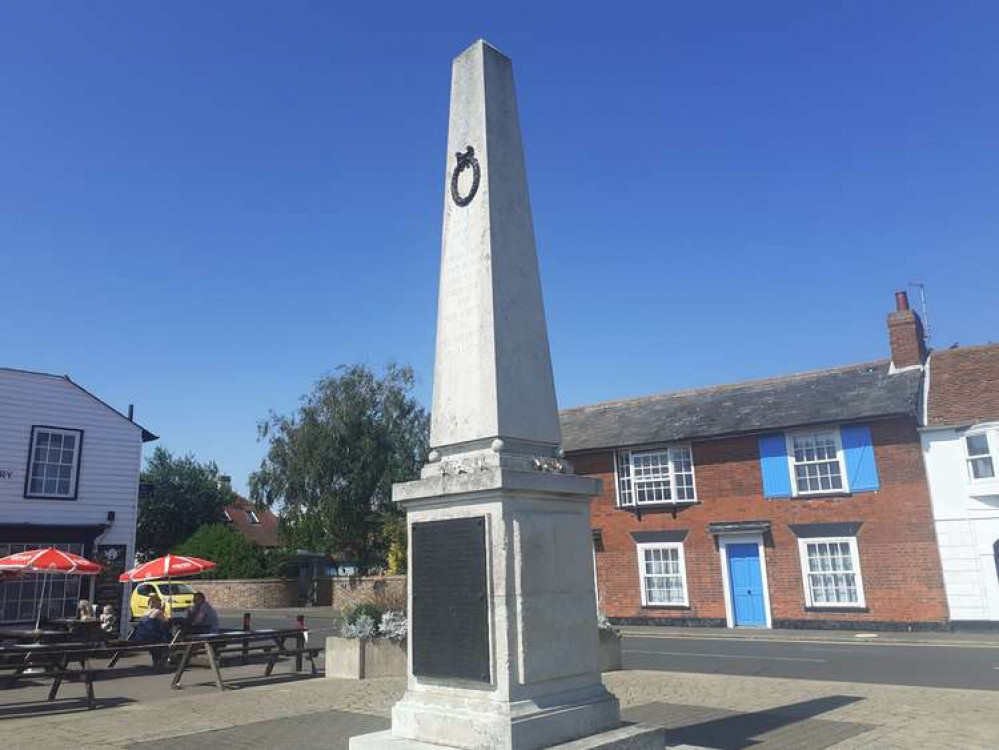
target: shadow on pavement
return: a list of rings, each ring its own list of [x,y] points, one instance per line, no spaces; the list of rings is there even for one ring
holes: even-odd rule
[[[322,712],[262,721],[239,726],[143,742],[128,746],[137,750],[206,750],[272,750],[276,748],[294,748],[298,750],[348,750],[349,737],[356,735],[386,729],[391,722],[384,717],[333,710]]]
[[[0,720],[41,716],[45,717],[77,713],[87,713],[88,709],[85,696],[61,698],[52,702],[44,700],[16,703],[6,703],[0,706]],[[102,698],[98,696],[95,700],[95,710],[117,707],[134,703],[132,699],[117,697]]]
[[[772,748],[792,748],[807,747],[813,750],[830,747],[844,740],[875,728],[874,725],[813,718],[822,714],[864,699],[853,696],[828,696],[756,712],[742,713],[707,707],[665,703],[648,703],[625,710],[624,716],[627,720],[648,723],[667,728],[667,745],[691,745],[721,750],[738,750],[749,747]]]

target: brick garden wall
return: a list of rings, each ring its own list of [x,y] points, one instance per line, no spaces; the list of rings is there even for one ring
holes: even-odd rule
[[[406,576],[384,576],[382,577],[357,577],[332,579],[332,606],[341,609],[349,609],[361,603],[373,603],[385,609],[406,610]]]
[[[740,437],[692,443],[696,485],[700,504],[670,510],[643,509],[640,519],[635,513],[615,508],[613,452],[569,455],[578,473],[603,479],[603,494],[592,504],[591,525],[602,532],[603,550],[596,553],[600,607],[610,618],[682,625],[726,625],[721,559],[716,538],[707,530],[710,522],[770,520],[773,531],[764,538],[771,611],[774,627],[944,628],[948,615],[929,496],[916,427],[912,419],[895,419],[870,423],[881,490],[812,499],[766,499],[763,495],[757,437]],[[855,612],[806,610],[798,543],[788,524],[829,522],[862,521],[857,538],[867,608]],[[642,607],[636,546],[630,532],[688,529],[684,547],[690,607]]]
[[[193,579],[186,582],[196,589],[204,593],[209,602],[218,607],[235,608],[283,608],[298,606],[298,581],[294,579],[267,579],[221,580]],[[349,609],[361,603],[373,603],[385,609],[406,609],[406,576],[383,576],[377,577],[322,578],[318,582],[318,606],[333,606],[339,609]]]
[[[203,580],[197,579],[188,581],[196,590],[204,593],[208,601],[215,607],[252,608],[278,608],[296,606],[298,591],[298,582],[294,579]]]

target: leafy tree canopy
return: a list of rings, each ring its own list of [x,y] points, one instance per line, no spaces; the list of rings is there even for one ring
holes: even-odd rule
[[[209,524],[201,527],[192,535],[172,551],[177,554],[193,556],[210,560],[216,563],[216,567],[202,575],[205,577],[221,579],[241,579],[265,577],[269,572],[264,550],[250,541],[240,533],[224,524]]]
[[[164,554],[189,537],[202,525],[224,521],[223,509],[235,501],[235,495],[228,486],[221,484],[218,467],[212,462],[200,463],[191,455],[176,457],[163,447],[157,447],[147,461],[141,480],[154,485],[153,496],[139,499],[136,546],[139,551],[150,558]]]
[[[338,368],[337,374],[321,379],[303,399],[301,407],[288,417],[272,414],[259,424],[259,439],[269,441],[268,452],[259,470],[250,476],[251,499],[268,505],[281,504],[281,532],[288,546],[329,554],[353,556],[364,568],[383,560],[390,542],[384,530],[385,519],[400,514],[391,501],[391,484],[416,477],[427,453],[429,416],[413,395],[414,375],[410,366],[387,365],[379,374],[362,365]]]

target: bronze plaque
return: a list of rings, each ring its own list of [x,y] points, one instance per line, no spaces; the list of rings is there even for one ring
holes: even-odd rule
[[[488,608],[486,582],[486,551],[485,516],[413,523],[411,556],[412,576],[412,619],[411,626],[413,673],[420,676],[490,682],[490,670],[488,631]]]

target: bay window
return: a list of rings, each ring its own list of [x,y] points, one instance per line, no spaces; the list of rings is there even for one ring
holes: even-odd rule
[[[694,471],[691,449],[688,443],[647,449],[616,452],[617,502],[619,507],[639,506],[656,504],[696,502]]]

